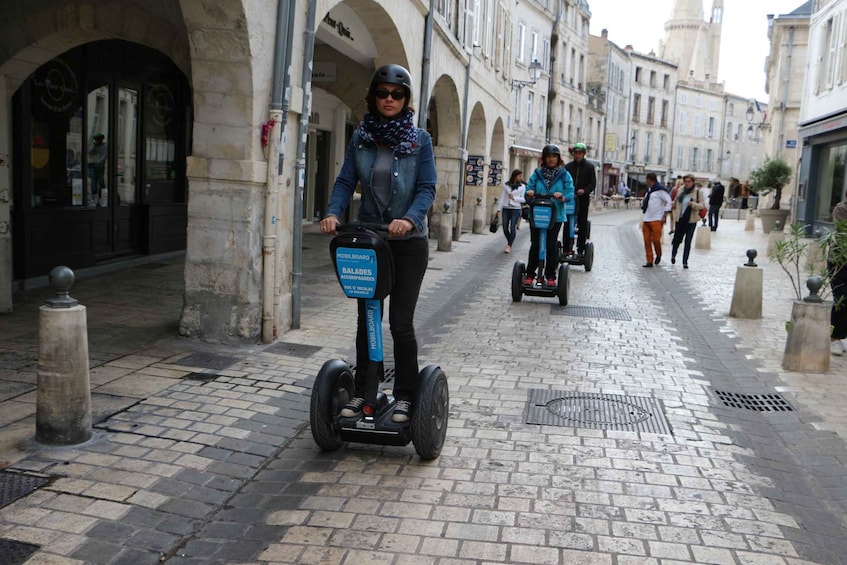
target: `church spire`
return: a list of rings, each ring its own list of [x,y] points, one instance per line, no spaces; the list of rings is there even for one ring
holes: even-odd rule
[[[679,75],[682,80],[692,79],[702,81],[717,82],[717,75],[720,51],[721,27],[723,16],[723,0],[712,0],[712,8],[707,20],[703,8],[703,0],[674,0],[670,18],[665,24],[665,40],[660,44],[659,57],[677,64]]]

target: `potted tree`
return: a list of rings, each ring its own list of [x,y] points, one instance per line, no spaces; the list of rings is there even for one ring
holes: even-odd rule
[[[773,203],[770,209],[758,209],[762,224],[763,233],[769,233],[774,227],[776,221],[780,221],[780,225],[784,226],[790,210],[784,210],[780,208],[783,187],[790,181],[792,174],[792,168],[782,158],[766,159],[762,167],[751,172],[750,179],[750,186],[761,196],[773,193]]]

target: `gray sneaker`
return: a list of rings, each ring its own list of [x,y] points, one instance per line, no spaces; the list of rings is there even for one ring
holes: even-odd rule
[[[354,397],[349,401],[341,411],[340,414],[343,417],[353,417],[357,416],[361,414],[364,403],[364,398],[358,397]]]
[[[398,400],[395,404],[394,411],[392,417],[392,422],[397,423],[404,423],[408,421],[410,417],[411,409],[411,402],[404,400]]]
[[[842,340],[833,340],[831,343],[831,354],[837,356],[844,356],[847,352],[847,348]]]

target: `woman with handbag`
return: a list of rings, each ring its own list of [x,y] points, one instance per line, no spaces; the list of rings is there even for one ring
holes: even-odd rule
[[[502,219],[503,232],[506,238],[507,244],[504,250],[505,253],[510,253],[516,236],[516,229],[521,217],[521,210],[522,206],[525,202],[525,185],[523,182],[523,175],[521,169],[516,169],[512,171],[509,181],[504,184],[500,202],[500,211]]]
[[[686,174],[683,178],[683,186],[672,203],[674,216],[678,218],[674,227],[674,236],[672,242],[671,264],[675,264],[677,251],[684,238],[683,261],[683,269],[689,269],[688,262],[691,245],[700,215],[700,210],[705,211],[706,206],[699,189],[695,186],[694,177]]]

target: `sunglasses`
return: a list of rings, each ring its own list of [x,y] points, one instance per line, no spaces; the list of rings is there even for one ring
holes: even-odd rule
[[[400,100],[405,99],[406,95],[404,90],[397,90],[389,91],[385,89],[378,89],[374,91],[376,98],[381,99],[385,99],[390,96],[393,100]]]

